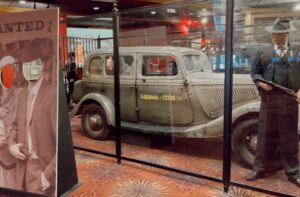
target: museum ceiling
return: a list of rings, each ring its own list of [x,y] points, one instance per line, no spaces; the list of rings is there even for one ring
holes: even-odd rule
[[[45,8],[50,7],[59,7],[62,14],[67,16],[68,26],[79,27],[112,28],[112,22],[110,13],[114,3],[117,3],[119,10],[121,10],[121,24],[122,28],[130,30],[131,29],[145,28],[162,25],[164,26],[177,25],[184,23],[190,23],[197,21],[193,31],[197,33],[186,36],[187,39],[196,39],[201,31],[205,30],[206,36],[217,39],[225,35],[215,31],[216,26],[214,25],[216,15],[215,8],[212,0],[199,0],[197,4],[190,5],[188,2],[196,2],[194,1],[183,1],[171,0],[75,0],[42,0],[30,1],[26,1],[26,4],[20,4],[19,0],[0,0],[0,13],[7,12],[28,10]],[[300,0],[235,0],[235,30],[237,35],[243,35],[239,37],[240,41],[250,43],[254,41],[263,42],[268,42],[269,36],[264,30],[265,26],[272,24],[275,18],[283,16],[293,20],[300,20]],[[225,12],[222,11],[216,14],[223,18],[223,27],[225,24]],[[201,25],[204,20],[207,25],[205,27]],[[300,41],[299,34],[295,40]],[[299,26],[299,22],[297,22],[295,26]]]

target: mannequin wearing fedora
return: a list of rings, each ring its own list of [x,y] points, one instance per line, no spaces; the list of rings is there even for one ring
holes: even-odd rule
[[[265,29],[272,34],[272,40],[273,44],[261,48],[256,52],[251,70],[251,76],[258,88],[261,98],[261,105],[259,117],[257,144],[255,159],[253,170],[245,179],[249,181],[254,181],[266,176],[266,172],[270,172],[273,163],[280,161],[284,169],[289,181],[300,187],[300,179],[299,160],[298,156],[299,150],[299,139],[297,130],[298,118],[298,103],[300,103],[300,64],[296,56],[300,54],[299,47],[291,45],[288,41],[289,32],[296,30],[290,25],[290,21],[285,19],[276,19],[273,25]],[[268,85],[261,82],[256,81],[259,77],[295,91],[298,96],[295,98]]]

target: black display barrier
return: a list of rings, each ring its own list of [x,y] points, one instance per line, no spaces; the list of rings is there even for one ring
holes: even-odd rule
[[[58,123],[59,130],[58,139],[58,148],[57,169],[58,167],[57,176],[57,196],[60,196],[78,184],[78,180],[76,167],[75,156],[74,152],[72,139],[70,126],[70,122],[68,112],[64,82],[62,70],[63,69],[59,68],[59,111],[58,118],[59,122]]]

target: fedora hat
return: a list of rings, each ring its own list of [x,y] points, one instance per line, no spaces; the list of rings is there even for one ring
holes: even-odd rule
[[[271,33],[287,33],[298,30],[292,26],[290,22],[291,21],[287,19],[277,18],[274,22],[272,26],[268,26],[264,29],[267,31]]]

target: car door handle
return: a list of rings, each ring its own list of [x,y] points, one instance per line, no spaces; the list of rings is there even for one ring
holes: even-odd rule
[[[142,79],[143,82],[146,82],[146,79]]]

